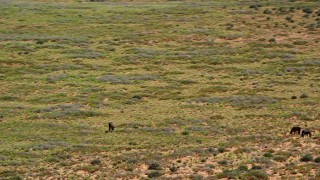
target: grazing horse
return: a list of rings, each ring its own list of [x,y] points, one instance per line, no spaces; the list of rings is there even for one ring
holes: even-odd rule
[[[115,127],[113,123],[111,122],[109,122],[108,125],[108,131],[106,131],[106,133],[111,132],[113,131]]]
[[[311,132],[308,130],[304,130],[306,129],[302,130],[301,137],[304,137],[305,135],[308,136],[308,134],[310,138],[311,136]]]
[[[290,134],[300,134],[301,128],[301,127],[296,126],[292,128],[290,132]]]

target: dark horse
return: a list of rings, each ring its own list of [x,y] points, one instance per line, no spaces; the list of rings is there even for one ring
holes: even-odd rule
[[[108,131],[106,131],[106,133],[111,132],[113,131],[115,127],[113,123],[111,122],[109,122],[108,125]]]
[[[308,134],[310,138],[311,136],[311,132],[308,130],[302,130],[301,137],[304,137],[305,135],[308,136]]]
[[[292,128],[290,132],[290,134],[300,134],[301,128],[301,127],[296,126]]]

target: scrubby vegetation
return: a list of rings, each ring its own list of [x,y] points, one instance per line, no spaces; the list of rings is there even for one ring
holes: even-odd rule
[[[319,179],[320,113],[319,99],[320,81],[320,5],[318,1],[246,1],[229,0],[202,1],[88,0],[0,0],[0,179],[143,179],[152,178],[175,179],[217,179],[222,178],[245,179]],[[312,137],[302,138],[298,135],[289,135],[290,129],[297,125],[312,132]],[[115,132],[105,133],[109,121],[115,124]]]

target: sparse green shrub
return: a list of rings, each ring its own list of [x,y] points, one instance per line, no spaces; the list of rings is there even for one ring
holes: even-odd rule
[[[211,153],[215,152],[215,149],[211,147],[206,150]]]
[[[286,13],[286,8],[284,7],[280,7],[279,6],[278,11],[283,14]]]
[[[223,165],[224,166],[228,164],[229,163],[225,160],[220,160],[222,161],[218,161],[219,166],[220,165]]]
[[[313,30],[317,28],[317,25],[314,23],[308,25],[305,27],[311,30]]]
[[[313,14],[311,13],[313,12],[311,8],[307,7],[309,8],[304,8],[302,11],[305,13],[309,14]]]
[[[295,12],[295,7],[290,7],[289,10],[291,13]]]
[[[307,154],[303,155],[300,159],[300,161],[304,162],[308,162],[313,160],[313,156],[310,154]]]
[[[268,9],[267,9],[262,12],[265,14],[272,14],[272,11]]]
[[[271,165],[272,163],[272,161],[268,158],[261,156],[263,157],[255,157],[254,160],[255,163],[263,164],[267,165]]]
[[[130,142],[127,144],[132,145],[137,145],[137,143],[135,142]]]
[[[218,150],[219,153],[221,153],[225,152],[226,148],[224,147],[219,147]]]
[[[267,152],[262,156],[267,157],[269,158],[274,156],[271,154],[273,153]]]
[[[270,38],[269,41],[271,43],[275,43],[276,41],[276,39],[274,38]]]
[[[131,157],[129,158],[127,158],[126,161],[127,163],[131,164],[135,164],[139,161],[138,160]]]
[[[95,159],[91,161],[91,165],[100,165],[101,164],[101,160],[97,159]]]
[[[203,176],[198,174],[194,174],[189,177],[193,180],[202,180],[203,178]]]
[[[245,165],[240,165],[237,169],[238,171],[243,172],[248,171],[248,167]]]
[[[142,96],[140,95],[135,95],[131,98],[141,100],[142,98]]]
[[[149,166],[148,169],[151,170],[161,170],[162,168],[160,164],[161,163],[156,162],[152,162]]]
[[[70,154],[58,153],[59,154],[56,153],[54,154],[53,155],[62,160],[70,159],[72,156]]]
[[[306,41],[298,40],[300,41],[295,41],[291,44],[296,45],[306,45],[309,43]]]
[[[192,80],[183,80],[179,81],[180,83],[186,85],[193,84],[197,84],[197,82]]]
[[[237,179],[240,175],[242,173],[237,170],[224,170],[223,172],[218,174],[217,177],[218,179],[227,178],[232,178]]]
[[[37,44],[41,45],[45,43],[45,40],[39,39],[40,40],[36,40],[36,44]]]
[[[228,23],[227,25],[226,23],[226,28],[227,30],[231,30],[234,26],[233,24]]]
[[[214,120],[220,119],[224,119],[225,117],[221,115],[213,115],[209,117],[211,118],[209,119],[216,119]]]
[[[49,156],[51,157],[47,157],[46,160],[48,162],[59,162],[59,159],[57,157]]]
[[[212,169],[216,167],[212,164],[206,164],[206,166]]]
[[[189,132],[188,131],[184,131],[183,130],[182,135],[189,135]]]
[[[297,99],[297,96],[292,96],[291,99]]]
[[[287,160],[288,158],[287,157],[278,155],[278,156],[273,157],[273,160],[280,162],[283,162]]]
[[[291,21],[292,19],[292,17],[288,16],[286,18],[287,21]]]
[[[308,95],[305,93],[301,94],[300,96],[301,100],[303,98],[308,98]]]
[[[46,81],[50,83],[53,83],[59,81],[68,77],[68,75],[64,74],[60,74],[56,75],[51,75],[47,77]]]
[[[320,163],[320,156],[316,158],[315,157],[314,162],[319,163]]]
[[[246,147],[242,148],[239,148],[233,152],[237,154],[238,153],[249,153],[253,150],[251,148]]]
[[[133,172],[134,168],[132,167],[127,167],[127,169],[125,170],[132,172]]]
[[[263,6],[260,4],[253,4],[255,5],[250,5],[249,8],[256,9],[260,8],[261,7]]]
[[[175,166],[171,166],[169,169],[170,171],[174,173],[175,172],[179,169]]]
[[[301,17],[305,18],[309,18],[311,16],[308,14],[306,14]],[[301,23],[304,25],[306,23]]]
[[[257,180],[268,180],[269,178],[268,179],[268,174],[266,172],[259,170],[252,170],[248,171],[244,176],[244,179]]]
[[[149,172],[148,171],[147,176],[150,178],[154,178],[162,176],[162,173],[159,171],[154,170]]]

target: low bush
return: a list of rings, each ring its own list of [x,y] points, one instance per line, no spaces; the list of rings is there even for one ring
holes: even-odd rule
[[[300,96],[301,100],[303,98],[308,98],[308,95],[305,93],[301,94]]]
[[[244,176],[244,179],[257,180],[268,180],[269,178],[268,179],[268,174],[266,172],[259,170],[252,170],[248,171]]]
[[[101,160],[97,159],[95,159],[91,161],[91,165],[100,165],[101,164]]]
[[[177,168],[179,167],[173,166],[169,168],[170,171],[174,173],[175,172],[179,169]]]
[[[232,178],[237,179],[241,173],[237,170],[224,170],[223,172],[217,175],[217,178],[220,179],[225,178],[229,178],[227,179]]]
[[[304,8],[302,11],[307,14],[311,14],[313,12],[311,8]]]
[[[218,164],[224,166],[228,164],[229,163],[225,160],[220,160],[222,161],[218,161]]]
[[[303,155],[300,159],[300,161],[304,162],[308,162],[313,160],[313,156],[310,154],[307,154]]]
[[[266,152],[263,156],[268,158],[273,157],[272,153],[268,152]]]
[[[218,150],[219,153],[222,153],[226,151],[226,148],[224,147],[219,147]]]
[[[184,131],[183,133],[182,131],[182,135],[189,135],[189,132],[188,131]]]
[[[156,162],[152,162],[149,166],[148,169],[151,170],[161,170],[162,168],[160,164],[161,163]]]
[[[265,14],[272,14],[272,11],[268,9],[267,9],[262,12]]]
[[[276,39],[274,38],[270,38],[269,41],[271,43],[276,43]]]
[[[245,165],[240,165],[237,169],[238,171],[243,172],[248,171],[248,167]]]
[[[147,173],[147,176],[150,178],[154,178],[162,176],[162,173],[159,171],[151,171]]]

